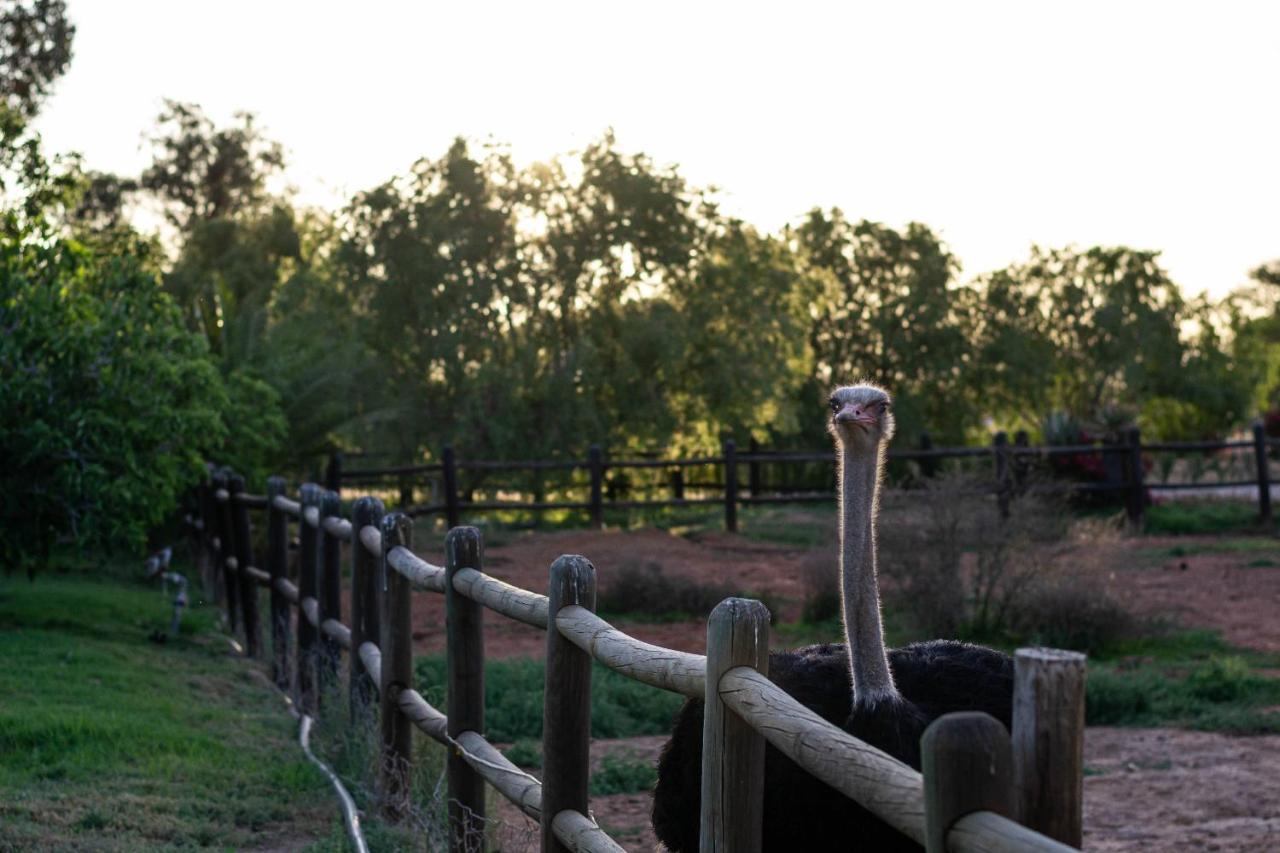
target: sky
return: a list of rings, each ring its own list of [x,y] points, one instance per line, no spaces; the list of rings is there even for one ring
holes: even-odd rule
[[[1249,268],[1280,256],[1280,3],[732,2],[375,2],[68,0],[77,31],[74,62],[38,121],[49,151],[81,151],[90,168],[135,175],[148,161],[142,141],[166,98],[198,103],[219,123],[246,109],[289,152],[289,179],[302,203],[337,207],[356,192],[404,172],[417,158],[441,156],[454,136],[507,143],[519,163],[579,150],[612,126],[621,149],[676,166],[693,185],[719,187],[724,210],[771,231],[819,205],[896,226],[920,220],[942,235],[970,277],[1026,258],[1031,246],[1118,244],[1162,251],[1164,265],[1187,292],[1220,295],[1245,281]]]

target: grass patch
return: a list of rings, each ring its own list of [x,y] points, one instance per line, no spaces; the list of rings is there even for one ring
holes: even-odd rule
[[[85,848],[132,851],[215,844],[231,849],[324,835],[335,809],[326,781],[297,748],[293,722],[271,690],[251,678],[246,666],[228,659],[226,643],[215,634],[212,608],[194,607],[184,620],[180,636],[160,646],[148,641],[149,633],[168,624],[170,599],[154,588],[45,574],[31,583],[13,576],[0,580],[0,837],[17,849]]]
[[[1242,657],[1217,657],[1191,669],[1148,666],[1132,668],[1090,664],[1086,696],[1086,720],[1089,725],[1154,726],[1168,725],[1243,735],[1280,732],[1280,714],[1271,709],[1280,701],[1280,680],[1265,677],[1254,672]]]
[[[589,793],[594,796],[604,796],[616,794],[631,794],[652,790],[657,782],[657,769],[655,763],[638,758],[631,752],[624,750],[607,753],[602,759],[600,769],[591,775],[589,783]]]
[[[592,736],[598,738],[619,738],[668,733],[674,716],[683,701],[682,697],[629,679],[599,664],[593,664],[591,702]],[[540,659],[486,660],[485,669],[486,736],[492,742],[516,742],[523,739],[540,740],[542,732],[545,662]],[[446,708],[446,662],[444,656],[424,656],[415,660],[415,680],[420,692],[434,707]]]
[[[1257,531],[1259,525],[1257,504],[1233,501],[1172,501],[1148,507],[1145,514],[1145,532],[1152,534],[1184,535],[1250,532]]]

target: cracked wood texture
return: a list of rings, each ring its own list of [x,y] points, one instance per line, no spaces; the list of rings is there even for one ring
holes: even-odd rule
[[[318,619],[313,620],[307,610],[307,602],[316,600],[320,567],[320,534],[317,526],[301,523],[299,527],[298,599],[302,612],[297,620],[297,632],[296,655],[298,702],[301,712],[314,715],[317,709],[316,696],[316,664],[318,636]],[[304,519],[309,511],[318,511],[322,490],[315,484],[307,483],[300,487],[300,517]]]
[[[543,809],[540,824],[543,853],[567,853],[574,848],[554,832],[554,820],[562,811],[571,810],[585,815],[588,809],[591,670],[591,657],[555,630],[547,631],[543,729]],[[548,598],[548,619],[553,619],[562,608],[573,604],[593,611],[596,603],[596,571],[590,561],[579,555],[562,555],[551,565]]]
[[[556,617],[556,628],[564,636],[599,662],[628,677],[646,684],[694,698],[703,698],[705,690],[706,660],[704,656],[673,650],[643,642],[628,635],[583,607],[571,605],[560,610]]]
[[[384,815],[392,822],[400,821],[409,814],[412,724],[400,711],[398,704],[399,692],[412,687],[411,590],[408,579],[387,565],[387,554],[396,549],[410,550],[412,546],[412,520],[401,512],[383,516],[381,528],[384,553],[382,571],[382,620],[379,647],[381,652],[380,719],[381,738],[380,795]]]
[[[349,704],[351,719],[359,721],[371,720],[372,707],[377,695],[378,685],[365,669],[360,658],[366,642],[378,643],[380,639],[380,593],[378,585],[378,563],[381,550],[381,537],[379,533],[376,554],[357,540],[351,549],[352,561],[351,600],[351,648],[358,652],[348,656],[349,671],[348,676]],[[354,528],[360,531],[362,540],[367,529],[377,532],[374,526],[380,523],[385,511],[382,501],[374,497],[365,496],[356,500],[352,508]]]
[[[479,530],[473,527],[454,527],[446,536],[445,596],[447,628],[447,701],[448,733],[453,738],[466,731],[484,732],[484,664],[483,607],[460,593],[453,582],[459,571],[468,569],[478,572],[482,569],[482,544]],[[483,844],[485,824],[484,780],[462,757],[451,752],[447,761],[448,790],[449,848],[452,853],[471,853]]]
[[[389,548],[386,555],[387,566],[404,577],[416,588],[427,591],[444,592],[446,570],[420,559],[407,547]]]
[[[759,853],[761,844],[765,738],[721,699],[721,678],[727,671],[745,668],[767,677],[768,663],[769,612],[761,602],[729,597],[714,608],[708,619],[702,756],[700,850],[704,853]]]
[[[546,630],[548,601],[546,597],[509,584],[471,568],[462,568],[450,574],[450,587],[470,599],[514,620]]]
[[[1013,720],[1014,783],[1019,821],[1045,835],[1078,848],[1082,842],[1083,787],[1083,748],[1085,697],[1085,654],[1042,648],[1025,648],[1016,651]]]
[[[947,839],[950,829],[959,818],[976,811],[988,811],[1007,816],[1012,813],[1012,755],[1008,733],[995,717],[979,712],[959,712],[942,716],[929,725],[921,739],[926,840],[926,853],[948,853]]]

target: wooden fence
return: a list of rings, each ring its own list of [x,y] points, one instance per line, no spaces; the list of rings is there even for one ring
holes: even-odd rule
[[[449,529],[484,511],[523,511],[539,513],[551,510],[586,511],[593,526],[602,527],[606,509],[640,509],[722,505],[726,530],[736,531],[739,506],[834,500],[835,490],[827,486],[785,491],[770,487],[763,474],[765,466],[831,464],[832,452],[764,451],[752,444],[743,454],[732,440],[726,440],[720,456],[668,459],[607,459],[600,446],[591,446],[586,460],[541,460],[503,461],[459,459],[451,447],[444,447],[437,463],[394,467],[347,469],[342,454],[330,455],[325,480],[330,490],[375,486],[399,490],[401,510],[414,517],[442,514]],[[1138,428],[1128,430],[1122,443],[1029,447],[1027,433],[1019,431],[1011,445],[1005,432],[996,433],[990,446],[935,448],[926,433],[917,448],[890,450],[889,461],[914,462],[926,478],[947,459],[988,460],[992,491],[1004,516],[1008,514],[1012,497],[1024,491],[1033,480],[1034,465],[1072,458],[1100,458],[1107,476],[1094,482],[1059,481],[1062,487],[1080,493],[1097,492],[1118,494],[1132,526],[1141,527],[1150,492],[1258,487],[1259,519],[1264,526],[1272,523],[1268,450],[1280,448],[1280,441],[1266,438],[1261,422],[1253,424],[1251,440],[1143,443]],[[575,472],[586,472],[586,483],[568,485],[564,490],[586,491],[585,500],[473,500],[461,485],[461,475],[503,473],[559,472],[570,477]],[[1199,455],[1250,450],[1252,477],[1200,482],[1153,482],[1145,472],[1154,454]],[[654,499],[621,499],[609,473],[653,468],[666,473],[670,497]],[[425,478],[437,485],[428,490],[436,499],[414,503],[415,486]],[[715,470],[719,476],[714,480],[686,481],[688,469]],[[748,474],[744,484],[739,475],[744,465]]]
[[[1017,651],[1013,733],[985,714],[947,714],[924,733],[922,774],[818,717],[767,679],[768,613],[759,602],[728,598],[708,619],[707,657],[658,647],[629,636],[595,615],[596,571],[585,557],[564,555],[551,564],[546,595],[514,587],[484,573],[481,533],[473,527],[453,527],[444,538],[444,565],[429,564],[414,553],[412,518],[403,513],[385,513],[380,500],[365,496],[353,502],[350,520],[341,516],[337,492],[306,483],[292,500],[281,477],[270,478],[266,495],[247,495],[242,479],[223,470],[201,490],[199,536],[214,560],[230,626],[242,633],[248,656],[265,657],[258,603],[261,588],[269,590],[270,663],[275,682],[311,714],[327,688],[340,685],[341,655],[346,652],[351,724],[377,717],[380,734],[379,806],[387,820],[401,820],[409,810],[412,728],[446,746],[450,851],[483,850],[486,782],[540,824],[542,851],[621,851],[588,814],[591,667],[594,660],[644,685],[706,700],[701,839],[702,851],[759,851],[764,741],[932,852],[943,851],[1066,851],[1081,844],[1084,656],[1028,648]],[[547,631],[541,781],[517,768],[484,738],[484,646],[482,608]],[[413,591],[444,594],[447,619],[447,708],[433,708],[413,686],[411,616]],[[266,512],[265,568],[259,568],[251,549],[250,511]],[[351,566],[351,614],[343,621],[341,583],[344,546]],[[288,578],[288,538],[295,523],[299,539],[298,577]]]

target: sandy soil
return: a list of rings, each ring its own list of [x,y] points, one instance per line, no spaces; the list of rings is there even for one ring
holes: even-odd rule
[[[1092,728],[1086,738],[1086,849],[1107,851],[1280,850],[1280,737],[1239,738],[1180,730]],[[1105,583],[1138,614],[1174,620],[1186,626],[1217,628],[1235,645],[1280,652],[1280,542],[1274,550],[1223,550],[1212,537],[1128,538],[1116,535],[1089,536],[1058,559],[1080,575],[1082,583]],[[601,587],[629,560],[658,560],[666,572],[726,582],[737,588],[768,591],[783,601],[785,619],[793,618],[804,593],[796,567],[806,552],[717,533],[689,540],[654,530],[627,532],[574,531],[524,536],[487,551],[485,571],[525,589],[543,589],[550,563],[561,553],[583,553],[597,565]],[[655,843],[647,822],[651,799],[644,794],[593,798],[593,814],[628,850],[652,850]],[[545,635],[487,612],[486,651],[492,657],[541,655]],[[703,652],[706,625],[701,621],[661,624],[618,622],[618,626],[639,638],[673,648]],[[415,599],[414,636],[420,652],[442,651],[445,642],[442,597],[420,595]],[[512,808],[500,807],[497,817],[505,823],[501,850],[537,849],[537,829]],[[594,759],[614,748],[656,758],[662,737],[594,743]],[[422,555],[436,563],[439,555]]]

